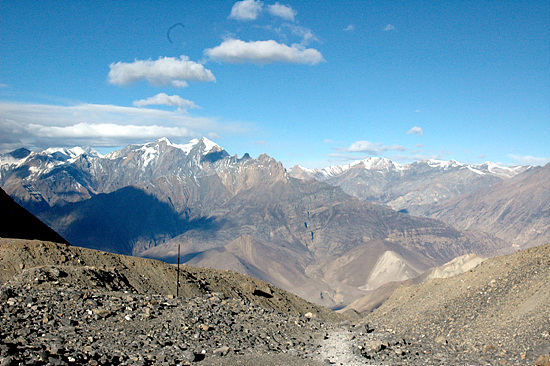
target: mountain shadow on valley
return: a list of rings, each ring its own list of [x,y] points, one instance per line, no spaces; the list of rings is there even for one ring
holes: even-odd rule
[[[155,197],[134,186],[129,186],[107,194],[100,194],[82,202],[72,203],[59,207],[55,207],[39,215],[44,221],[50,223],[72,243],[78,246],[120,254],[131,255],[136,255],[149,248],[160,244],[191,229],[215,231],[218,223],[214,218],[190,218],[188,214],[180,215],[170,204],[161,201]]]

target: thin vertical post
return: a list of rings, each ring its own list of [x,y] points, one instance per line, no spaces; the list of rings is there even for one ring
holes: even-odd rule
[[[177,271],[177,279],[176,294],[176,298],[180,297],[179,296],[179,292],[180,276],[180,244],[178,244],[178,254]]]

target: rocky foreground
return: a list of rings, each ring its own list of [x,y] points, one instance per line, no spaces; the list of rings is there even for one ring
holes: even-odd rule
[[[484,347],[477,347],[481,342],[475,336],[468,345],[458,329],[442,338],[440,330],[450,322],[437,307],[416,308],[408,310],[399,307],[403,297],[425,290],[417,287],[405,288],[369,317],[361,320],[333,313],[258,281],[231,272],[182,269],[180,298],[176,298],[171,284],[176,268],[158,262],[91,251],[47,242],[3,240],[0,246],[0,272],[4,279],[0,292],[0,365],[330,365],[550,365],[545,355],[550,351],[547,311],[550,300],[542,286],[532,293],[525,293],[540,317],[533,318],[527,308],[520,308],[526,330],[513,318],[508,321],[497,317],[478,334],[504,331],[502,323],[518,325],[516,341],[503,344],[493,342]],[[527,277],[544,287],[550,266],[547,246],[522,256],[523,269],[527,270],[528,257],[534,259],[534,267],[523,277],[509,279],[511,288],[522,289]],[[449,312],[462,308],[464,316],[474,316],[472,311],[484,314],[482,308],[458,302]],[[505,263],[514,268],[519,259],[510,255]],[[408,316],[417,311],[416,325]],[[445,287],[445,281],[439,280],[435,286]],[[107,266],[117,262],[118,269]],[[493,282],[493,290],[501,285]],[[478,299],[487,303],[487,297]]]

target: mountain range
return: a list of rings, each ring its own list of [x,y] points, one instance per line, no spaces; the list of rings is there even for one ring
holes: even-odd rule
[[[366,159],[339,166],[332,166],[322,169],[309,169],[294,165],[290,172],[293,177],[327,182],[332,185],[341,187],[346,193],[365,201],[386,204],[396,210],[401,210],[418,215],[424,215],[426,211],[452,198],[486,187],[515,176],[531,168],[524,166],[507,167],[488,162],[476,165],[463,164],[453,160],[445,161],[431,159],[418,161],[404,165],[393,162],[386,158],[371,157]]]
[[[404,280],[418,276],[429,268],[443,264],[459,256],[474,252],[486,256],[509,251],[514,241],[506,237],[484,232],[485,226],[470,227],[466,232],[436,219],[407,214],[436,213],[436,207],[480,188],[487,188],[531,174],[541,168],[518,167],[509,168],[488,164],[475,167],[452,162],[421,162],[400,166],[383,159],[371,159],[370,165],[365,162],[353,164],[337,173],[350,175],[339,183],[318,177],[322,174],[295,167],[289,172],[278,162],[266,155],[257,158],[232,156],[210,140],[202,137],[182,146],[163,139],[146,144],[130,146],[103,156],[89,148],[49,149],[38,152],[22,149],[0,156],[0,184],[15,200],[57,231],[72,244],[116,253],[137,255],[176,262],[179,246],[184,263],[234,270],[265,280],[314,302],[330,307],[341,307],[387,282]],[[350,195],[344,182],[351,182],[353,177],[364,181],[371,191],[372,199]],[[548,239],[547,219],[542,214],[540,236]],[[544,201],[539,210],[549,208]],[[333,177],[339,169],[331,168]],[[408,204],[395,205],[400,200]]]
[[[507,167],[488,162],[476,165],[464,164],[454,161],[425,160],[403,165],[395,163],[385,158],[368,158],[343,165],[314,170],[295,166],[290,172],[291,176],[311,180],[322,181],[341,188],[347,193],[367,202],[385,204],[396,210],[420,216],[435,218],[463,230],[480,230],[491,234],[510,242],[517,248],[526,248],[550,242],[550,163],[543,167],[537,166],[521,166]]]

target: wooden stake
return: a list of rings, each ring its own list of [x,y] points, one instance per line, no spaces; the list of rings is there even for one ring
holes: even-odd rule
[[[176,294],[176,298],[180,297],[179,296],[179,292],[180,276],[180,244],[178,244],[178,254],[177,271],[177,279]]]

